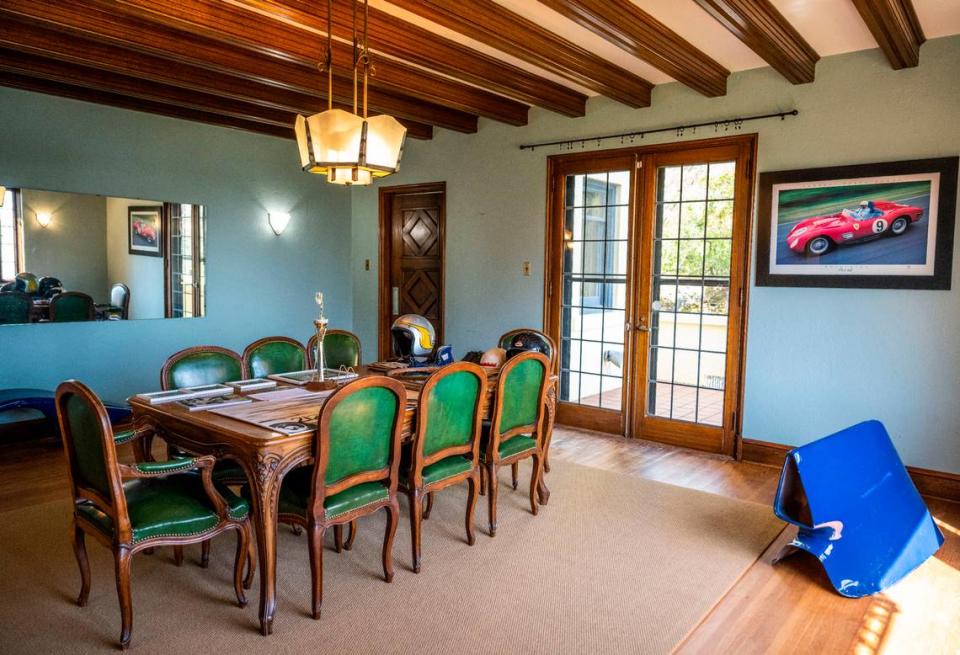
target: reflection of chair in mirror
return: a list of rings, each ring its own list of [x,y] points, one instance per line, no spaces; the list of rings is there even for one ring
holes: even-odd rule
[[[95,317],[95,311],[93,299],[88,294],[70,291],[56,295],[50,302],[50,322],[92,321]]]
[[[361,364],[361,346],[359,338],[354,334],[346,330],[332,329],[327,331],[324,341],[324,352],[326,368],[336,369],[342,367],[355,368]],[[315,367],[317,358],[317,339],[315,334],[309,340],[307,346],[307,363],[309,367]]]
[[[116,283],[111,287],[110,300],[111,305],[116,309],[112,310],[110,319],[128,320],[129,316],[130,291],[128,286],[123,283]]]
[[[29,296],[22,292],[18,291],[5,291],[0,293],[0,324],[12,324],[29,323],[32,304]]]
[[[245,375],[254,378],[261,378],[269,375],[302,370],[305,366],[306,357],[303,345],[297,340],[282,335],[260,339],[247,346],[243,354],[243,362],[245,369]]]

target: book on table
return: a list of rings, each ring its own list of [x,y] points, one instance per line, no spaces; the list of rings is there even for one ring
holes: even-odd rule
[[[235,395],[227,396],[215,396],[191,398],[178,401],[191,412],[208,410],[215,407],[219,408],[252,403],[254,401],[247,397]]]
[[[219,384],[213,384],[179,389],[136,394],[135,398],[147,402],[152,405],[181,401],[194,398],[229,395],[234,392],[230,386]]]

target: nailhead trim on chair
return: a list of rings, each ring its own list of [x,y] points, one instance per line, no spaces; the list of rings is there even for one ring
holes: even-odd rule
[[[360,506],[343,511],[336,514],[330,515],[325,515],[325,519],[332,519],[343,515],[344,514],[371,506],[384,501],[389,501],[389,497],[384,499],[379,499]]]
[[[132,543],[136,544],[140,542],[158,538],[169,537],[188,537],[200,535],[220,527],[220,523],[211,528],[206,529],[189,533],[166,533],[154,535],[140,539],[134,538]],[[244,519],[238,519],[231,516],[232,522],[242,521]]]

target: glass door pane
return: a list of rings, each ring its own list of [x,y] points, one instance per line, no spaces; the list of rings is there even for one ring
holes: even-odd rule
[[[628,290],[628,247],[630,216],[631,178],[629,169],[609,172],[567,175],[565,179],[564,242],[562,281],[560,364],[560,401],[582,406],[621,411],[623,406],[624,339]]]
[[[652,257],[652,295],[648,347],[647,415],[713,426],[722,426],[727,359],[726,348],[728,331],[731,279],[731,249],[733,236],[735,161],[658,167],[656,177],[655,226]]]

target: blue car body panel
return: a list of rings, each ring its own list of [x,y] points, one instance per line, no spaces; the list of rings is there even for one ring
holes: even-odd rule
[[[937,551],[943,542],[943,537],[898,455],[884,426],[878,421],[866,421],[790,451],[781,473],[774,509],[777,516],[798,526],[799,532],[790,547],[806,551],[818,558],[835,588],[844,596],[859,597],[879,592],[901,579]]]

